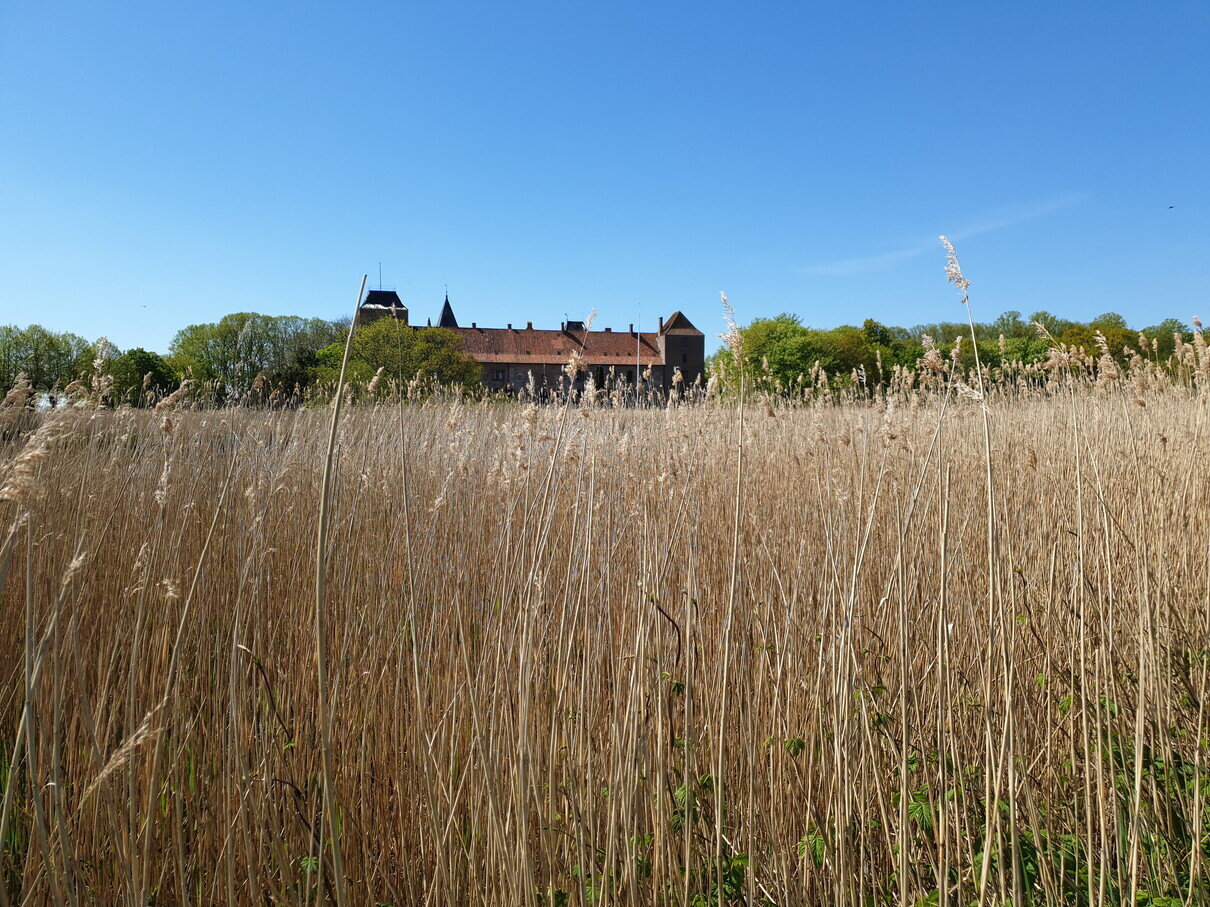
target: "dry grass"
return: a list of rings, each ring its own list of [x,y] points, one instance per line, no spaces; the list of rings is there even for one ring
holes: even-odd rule
[[[0,891],[10,903],[299,903],[336,899],[332,839],[340,840],[349,903],[635,904],[742,903],[1120,903],[1140,892],[1206,902],[1206,704],[1210,640],[1207,395],[1193,389],[1122,382],[989,396],[989,461],[978,399],[899,392],[895,406],[756,403],[745,414],[741,487],[736,488],[739,413],[718,403],[655,409],[441,402],[351,408],[339,422],[330,512],[325,631],[332,728],[334,814],[325,816],[314,631],[315,528],[329,417],[323,412],[66,413],[28,443],[24,433],[7,441],[6,462],[33,444],[20,503],[0,503],[0,744],[5,792]]]

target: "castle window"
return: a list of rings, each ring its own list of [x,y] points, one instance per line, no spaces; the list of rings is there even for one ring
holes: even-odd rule
[[[493,381],[503,381],[505,377],[505,372],[501,369],[493,370]]]

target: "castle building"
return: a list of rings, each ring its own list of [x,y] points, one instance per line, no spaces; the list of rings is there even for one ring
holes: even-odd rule
[[[633,386],[638,381],[666,392],[672,389],[678,371],[687,388],[703,375],[706,338],[679,310],[666,319],[661,316],[656,332],[637,332],[631,324],[627,331],[589,330],[583,321],[566,321],[557,329],[535,329],[531,321],[523,327],[480,327],[473,321],[469,327],[458,324],[447,294],[436,326],[456,333],[462,339],[462,351],[483,366],[483,382],[489,390],[517,392],[527,387],[531,379],[538,390],[557,388],[566,377],[564,369],[575,352],[579,354],[581,367],[590,371],[599,387],[609,378]],[[394,291],[371,290],[357,315],[360,324],[388,315],[408,323],[408,311]]]
[[[379,289],[370,289],[358,309],[356,318],[357,324],[368,324],[382,317],[389,316],[408,324],[408,311],[395,290]]]

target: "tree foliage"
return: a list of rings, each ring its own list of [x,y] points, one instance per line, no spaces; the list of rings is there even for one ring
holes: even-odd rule
[[[169,363],[178,377],[203,382],[220,381],[233,391],[247,392],[261,374],[272,384],[288,387],[298,384],[305,385],[312,376],[317,365],[317,351],[341,337],[344,329],[339,322],[290,316],[271,316],[252,313],[238,313],[224,316],[218,323],[190,325],[178,332],[170,345]]]
[[[113,359],[108,366],[108,373],[113,378],[112,399],[117,403],[138,404],[143,397],[144,389],[155,393],[164,394],[174,389],[178,383],[169,365],[159,354],[139,348],[134,348]]]
[[[7,389],[14,384],[18,375],[24,373],[36,389],[46,391],[56,386],[63,387],[85,372],[92,360],[93,345],[83,338],[71,333],[57,333],[36,324],[23,328],[12,325],[0,325],[0,387]]]
[[[927,341],[950,353],[957,343],[959,360],[965,368],[974,366],[975,350],[971,342],[971,325],[967,322],[945,322],[902,328],[866,319],[860,328],[848,325],[820,331],[803,324],[797,315],[784,313],[772,318],[758,318],[741,330],[745,371],[750,376],[763,375],[786,390],[824,369],[832,379],[875,384],[886,380],[895,365],[914,366],[924,354]],[[1044,360],[1054,341],[1078,348],[1099,357],[1101,337],[1112,356],[1124,362],[1127,349],[1140,350],[1140,333],[1147,338],[1149,355],[1163,360],[1174,351],[1174,334],[1191,340],[1190,327],[1172,318],[1138,332],[1129,328],[1123,315],[1109,311],[1085,323],[1063,319],[1045,311],[1035,311],[1026,320],[1019,311],[1008,310],[992,321],[973,325],[981,362],[995,367],[1001,360],[1031,363]],[[722,350],[707,363],[711,374],[726,374],[731,353]]]
[[[352,380],[370,381],[381,367],[385,379],[407,382],[419,376],[424,380],[471,389],[481,385],[483,368],[473,359],[461,352],[461,339],[455,332],[440,328],[410,327],[390,318],[382,318],[356,329],[350,354],[348,377]],[[315,374],[319,381],[333,382],[337,380],[344,351],[344,340],[339,340],[319,350]]]
[[[112,380],[111,403],[138,402],[144,382],[164,393],[188,378],[199,384],[218,383],[220,393],[242,397],[260,382],[286,391],[337,378],[349,321],[235,312],[214,323],[188,325],[174,336],[167,357],[137,347],[124,353],[102,339],[94,343],[72,333],[56,333],[36,324],[25,327],[0,325],[0,388],[10,388],[23,373],[39,392],[63,387],[80,378],[90,387],[107,374]],[[930,341],[949,356],[956,344],[962,366],[974,366],[970,323],[957,321],[901,327],[866,319],[860,324],[821,329],[807,326],[798,315],[783,313],[771,318],[758,318],[741,330],[744,353],[742,371],[788,390],[825,372],[830,379],[873,385],[887,381],[895,365],[915,366]],[[1066,319],[1040,309],[1026,317],[1011,309],[990,322],[973,325],[981,362],[994,368],[1003,360],[1030,363],[1043,360],[1055,341],[1100,357],[1102,342],[1113,357],[1124,362],[1130,349],[1160,363],[1169,360],[1178,340],[1192,342],[1191,326],[1173,317],[1136,331],[1116,312],[1106,312],[1085,323]],[[352,379],[369,380],[380,367],[386,379],[409,381],[415,378],[469,387],[479,386],[483,368],[462,352],[458,334],[438,328],[412,328],[388,318],[357,328],[350,366]],[[707,360],[709,374],[738,377],[725,349]]]

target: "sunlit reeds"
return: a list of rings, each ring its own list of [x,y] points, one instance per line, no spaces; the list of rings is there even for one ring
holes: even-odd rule
[[[1159,364],[1143,348],[1111,378],[1087,353],[1057,348],[1044,366],[983,362],[981,376],[961,371],[950,351],[930,349],[919,372],[897,369],[880,391],[808,375],[792,393],[752,378],[742,419],[736,396],[700,387],[642,407],[609,389],[545,404],[410,394],[401,377],[379,376],[335,422],[320,645],[327,654],[327,691],[316,671],[316,523],[330,411],[239,407],[194,410],[188,391],[154,409],[74,409],[12,421],[0,448],[0,787],[0,892],[7,903],[313,903],[335,899],[343,882],[351,904],[1134,903],[1137,894],[1206,903],[1206,701],[1210,666],[1210,527],[1203,473],[1208,457],[1210,357],[1196,339]],[[325,807],[321,701],[331,705],[331,806]]]

